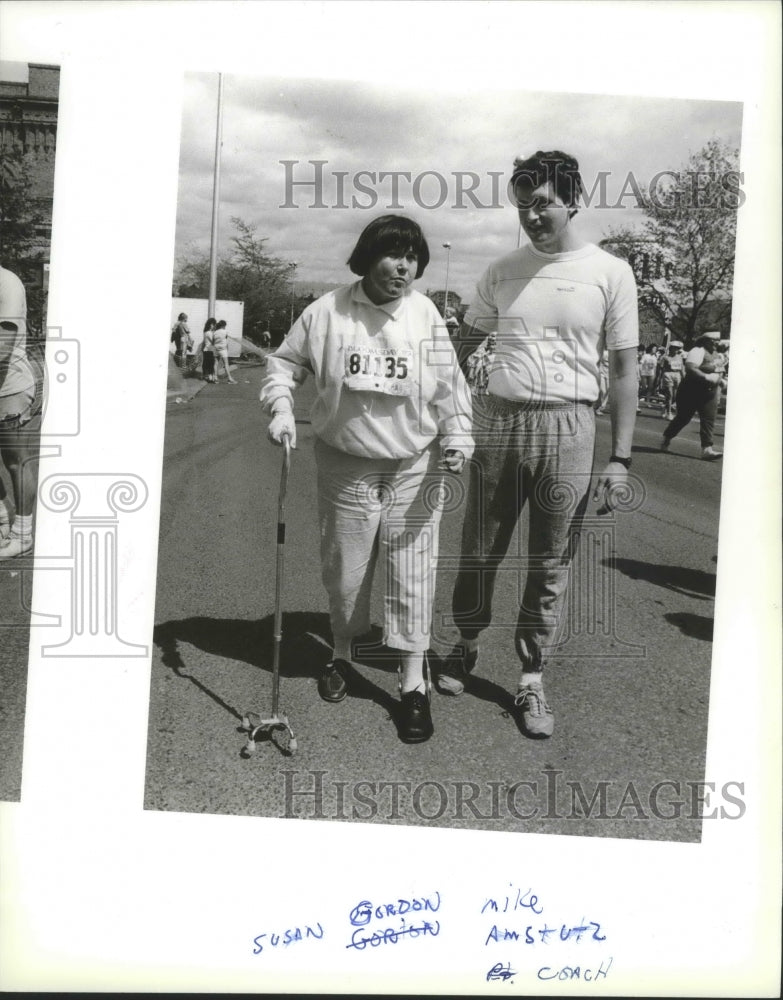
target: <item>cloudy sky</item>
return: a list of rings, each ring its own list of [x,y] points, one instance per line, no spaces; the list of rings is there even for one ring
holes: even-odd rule
[[[416,286],[422,291],[444,288],[447,253],[442,244],[449,241],[449,287],[470,302],[477,279],[489,261],[517,245],[519,224],[505,194],[514,155],[559,147],[577,157],[588,191],[601,171],[611,171],[606,184],[609,208],[593,204],[577,217],[584,237],[598,241],[610,227],[640,220],[627,178],[630,173],[642,184],[661,170],[678,169],[713,136],[740,146],[742,107],[736,103],[576,94],[518,92],[432,93],[353,82],[256,78],[225,74],[221,168],[220,244],[228,249],[232,215],[256,225],[270,253],[298,263],[298,277],[304,281],[341,283],[353,279],[344,263],[364,225],[389,209],[410,215],[421,224],[431,248],[431,264]],[[209,248],[218,74],[187,74],[184,89],[176,253],[188,246]],[[287,179],[313,181],[316,175],[311,160],[322,160],[322,207],[317,207],[314,186],[287,187]],[[411,176],[398,178],[395,204],[392,178],[377,175],[398,170]],[[472,184],[467,172],[478,175],[474,191],[478,207],[465,192]],[[299,162],[287,168],[283,160]]]

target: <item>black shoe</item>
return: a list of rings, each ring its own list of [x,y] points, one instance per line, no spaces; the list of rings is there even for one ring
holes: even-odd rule
[[[346,676],[349,668],[347,662],[341,659],[337,659],[327,664],[318,681],[318,693],[323,700],[334,703],[342,701],[345,697],[347,692],[347,683]]]
[[[401,695],[398,730],[399,736],[402,741],[408,743],[418,743],[427,741],[434,732],[428,696],[421,691],[415,690]]]

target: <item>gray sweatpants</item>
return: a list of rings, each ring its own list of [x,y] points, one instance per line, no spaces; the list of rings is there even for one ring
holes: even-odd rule
[[[526,556],[522,561],[528,573],[515,633],[515,648],[525,670],[541,670],[548,649],[556,641],[578,529],[588,502],[594,448],[595,420],[592,404],[548,404],[514,403],[489,395],[473,403],[477,445],[473,460],[467,508],[463,527],[461,560],[453,596],[453,616],[462,636],[472,639],[491,624],[495,580],[524,505],[529,506],[529,532]]]

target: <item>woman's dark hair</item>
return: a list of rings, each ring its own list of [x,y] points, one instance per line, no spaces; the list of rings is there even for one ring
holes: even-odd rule
[[[404,255],[411,249],[417,256],[417,266],[416,279],[421,276],[429,262],[430,256],[428,245],[419,225],[414,221],[403,216],[385,215],[370,222],[362,232],[347,262],[352,272],[363,277],[380,258],[394,254]]]
[[[225,320],[221,320],[216,323],[216,329],[220,329],[225,328],[227,324]]]
[[[187,319],[187,314],[183,312],[181,312],[178,316],[178,321],[182,321]]]
[[[545,183],[551,183],[557,195],[566,206],[576,207],[584,189],[578,162],[575,158],[559,150],[545,152],[540,150],[526,159],[517,157],[509,184],[509,194],[511,201],[520,207],[524,207],[524,188],[534,189]]]
[[[206,320],[203,330],[204,333],[215,328],[216,322],[215,318],[211,317]]]

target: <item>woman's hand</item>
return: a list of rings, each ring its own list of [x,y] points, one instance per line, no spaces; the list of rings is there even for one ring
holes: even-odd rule
[[[292,448],[296,448],[296,426],[294,416],[292,412],[283,412],[274,415],[269,425],[267,432],[269,440],[278,445],[282,445],[284,436],[288,436]]]
[[[457,474],[461,473],[465,462],[465,457],[462,451],[454,449],[448,449],[444,451],[441,465],[444,470]]]

